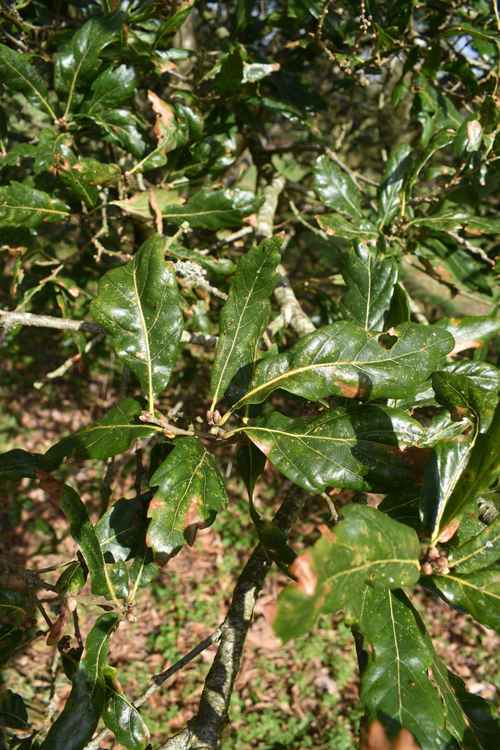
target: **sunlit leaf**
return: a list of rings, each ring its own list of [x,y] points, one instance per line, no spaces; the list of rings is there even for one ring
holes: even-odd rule
[[[362,195],[350,175],[343,171],[328,156],[324,155],[317,159],[314,169],[314,186],[321,200],[330,208],[345,212],[353,218],[363,219],[362,204]]]
[[[297,344],[285,353],[265,358],[257,364],[253,386],[234,408],[238,408],[246,403],[261,403],[270,393],[279,388],[311,400],[317,400],[333,394],[353,398],[374,398],[406,396],[443,364],[445,355],[453,348],[453,339],[448,332],[434,327],[411,324],[404,324],[395,330],[387,348],[383,345],[386,340],[352,323],[339,321],[301,338]]]
[[[92,315],[108,332],[113,346],[118,355],[138,378],[148,401],[150,411],[154,411],[154,398],[166,387],[178,355],[183,325],[183,318],[180,306],[180,298],[173,270],[164,260],[164,240],[160,237],[154,237],[142,245],[131,262],[105,273],[99,283],[98,293],[91,306]]]
[[[360,243],[351,249],[340,253],[340,269],[346,284],[346,290],[341,298],[340,309],[343,318],[350,320],[362,326],[367,330],[374,330],[381,331],[384,327],[384,319],[390,308],[392,297],[398,274],[395,259],[378,257],[374,249],[366,244]]]
[[[368,592],[373,590],[380,597],[384,597],[384,590],[415,585],[419,577],[419,565],[420,545],[415,531],[373,508],[359,505],[349,505],[342,509],[343,520],[335,527],[334,531],[325,533],[316,543],[297,558],[290,569],[297,579],[297,583],[288,586],[280,596],[277,616],[273,626],[283,641],[305,633],[313,626],[320,612],[332,613],[340,609],[357,617]],[[384,618],[384,629],[390,620]]]
[[[257,345],[270,316],[270,296],[278,280],[276,268],[280,260],[280,242],[276,240],[265,240],[240,259],[237,271],[232,281],[229,296],[220,316],[220,334],[211,375],[212,410],[225,392],[232,379],[241,368],[248,367],[247,382],[251,379]]]
[[[20,182],[11,182],[8,186],[0,187],[0,227],[21,227],[35,229],[43,222],[51,222],[64,221],[70,218],[69,208],[60,200],[52,197],[47,193]]]
[[[150,486],[158,488],[149,506],[148,515],[151,520],[148,528],[147,541],[156,554],[169,555],[188,541],[193,543],[197,530],[212,523],[218,510],[225,507],[227,499],[224,483],[213,457],[197,438],[186,437],[176,439],[174,449],[155,472],[150,481]]]

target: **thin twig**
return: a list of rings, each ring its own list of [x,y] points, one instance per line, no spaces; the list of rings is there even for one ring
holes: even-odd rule
[[[96,333],[101,333],[105,330],[99,324],[92,322],[75,320],[53,316],[35,314],[23,312],[0,310],[0,325],[10,327],[15,325],[52,328],[61,330],[82,331],[86,331]]]
[[[36,327],[43,327],[64,330],[98,333],[105,334],[105,329],[98,324],[91,321],[82,321],[54,316],[42,315],[14,311],[0,310],[0,326],[11,327],[18,325]],[[215,348],[217,341],[217,337],[197,332],[193,332],[183,331],[181,338],[182,343],[190,343],[210,348]]]

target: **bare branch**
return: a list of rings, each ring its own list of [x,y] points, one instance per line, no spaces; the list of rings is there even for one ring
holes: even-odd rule
[[[39,315],[23,312],[0,310],[0,325],[11,327],[16,325],[52,328],[61,330],[82,331],[86,331],[96,333],[103,333],[104,329],[97,323],[86,321],[81,321],[46,315]]]
[[[105,330],[102,326],[91,321],[82,321],[52,316],[35,314],[23,312],[0,310],[0,325],[7,327],[12,327],[17,325],[26,326],[52,328],[62,330],[90,332],[104,334]],[[185,343],[190,343],[199,345],[209,348],[215,348],[217,341],[217,337],[201,333],[184,331],[181,340]]]
[[[281,264],[277,266],[277,270],[280,275],[280,280],[274,291],[274,295],[281,309],[281,313],[285,327],[289,325],[293,328],[298,335],[302,336],[315,330],[315,326],[302,308],[296,297],[287,275],[286,268]]]

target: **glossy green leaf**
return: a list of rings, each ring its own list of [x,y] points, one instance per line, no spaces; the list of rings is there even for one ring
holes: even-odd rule
[[[91,18],[75,33],[71,39],[55,57],[55,85],[57,90],[67,94],[65,117],[74,107],[74,99],[78,89],[87,84],[94,78],[100,64],[99,58],[102,51],[114,40],[121,25],[121,18],[116,15],[108,18],[101,17]]]
[[[62,495],[59,500],[60,507],[70,524],[70,533],[80,548],[90,573],[92,593],[109,597],[111,594],[110,587],[103,555],[95,530],[91,523],[85,506],[75,491],[67,485],[63,485]]]
[[[82,115],[82,119],[88,120],[92,122],[101,129],[106,135],[105,139],[112,143],[120,146],[129,153],[138,158],[142,157],[145,152],[147,144],[143,134],[141,124],[137,117],[129,110],[122,108],[117,108],[113,109],[93,109],[90,114]]]
[[[31,103],[42,109],[55,121],[57,117],[49,101],[48,91],[46,83],[36,69],[29,62],[30,56],[16,51],[0,43],[0,74],[2,82],[12,91],[24,94]]]
[[[461,475],[461,480],[456,486],[452,495],[447,503],[441,520],[440,529],[444,529],[453,520],[460,517],[467,505],[492,483],[500,473],[500,458],[498,452],[498,446],[500,442],[500,408],[498,405],[491,425],[487,433],[478,436],[471,454],[465,472]]]
[[[36,478],[38,471],[43,470],[47,471],[51,468],[45,457],[40,454],[32,453],[19,449],[13,449],[5,453],[0,454],[0,477],[3,479],[12,479],[25,477],[30,478]]]
[[[166,387],[178,355],[183,327],[183,319],[175,276],[172,269],[164,260],[164,240],[157,236],[145,242],[131,261],[106,273],[99,282],[98,293],[91,306],[91,314],[107,331],[114,349],[118,355],[138,378],[147,397],[150,412],[154,411],[154,398]]]
[[[106,689],[103,671],[106,664],[109,646],[109,637],[117,625],[118,619],[114,613],[107,613],[100,616],[87,637],[84,655],[74,676],[72,689],[62,712],[51,727],[45,739],[41,745],[40,750],[82,750],[92,738],[105,705]]]
[[[47,193],[20,182],[11,182],[8,186],[0,187],[0,227],[19,227],[35,229],[43,222],[55,222],[70,219],[70,209],[61,201],[52,197]]]
[[[268,417],[241,429],[273,464],[289,479],[310,492],[320,492],[331,486],[360,490],[381,491],[393,487],[421,481],[422,467],[419,462],[418,451],[406,449],[419,443],[423,435],[423,430],[420,424],[400,411],[380,406],[363,406],[359,408],[331,410],[317,417],[289,418],[275,411]]]
[[[453,574],[466,575],[481,570],[490,566],[500,559],[500,515],[488,526],[483,527],[479,532],[460,545],[452,548],[448,555],[448,566],[453,570]]]
[[[148,515],[151,520],[148,530],[147,542],[154,552],[163,555],[169,555],[188,541],[192,543],[198,529],[212,523],[218,510],[223,509],[228,502],[223,480],[219,472],[214,458],[196,437],[176,438],[174,449],[155,472],[150,481],[150,485],[158,488],[149,506]]]
[[[112,732],[117,742],[128,750],[144,750],[149,743],[150,735],[148,728],[138,710],[117,687],[116,680],[109,677],[112,668],[107,668],[107,689],[106,704],[103,714],[103,720],[105,724]]]
[[[264,470],[266,462],[266,457],[257,447],[254,443],[249,440],[245,439],[238,449],[236,456],[236,462],[239,474],[243,480],[250,499],[252,498],[256,482]]]
[[[382,598],[384,590],[415,585],[419,577],[419,565],[420,545],[415,531],[373,508],[360,505],[349,505],[342,508],[343,520],[335,526],[335,530],[324,535],[310,548],[296,559],[290,571],[298,578],[296,583],[288,586],[280,596],[277,616],[274,622],[274,627],[278,635],[285,640],[304,634],[310,629],[321,612],[331,613],[341,609],[354,615],[359,612],[365,598],[372,589]]]
[[[22,696],[8,689],[0,694],[0,727],[9,727],[15,729],[25,730],[29,727],[27,710]]]
[[[362,675],[361,688],[361,699],[370,717],[385,717],[410,730],[421,747],[427,750],[443,750],[451,739],[446,730],[446,714],[439,690],[434,686],[429,676],[434,660],[433,650],[420,619],[403,593],[389,590],[379,591],[367,588],[358,616],[359,627],[368,651],[368,663]]]
[[[368,330],[382,331],[384,327],[384,319],[390,308],[391,301],[398,274],[396,261],[389,258],[379,258],[373,248],[363,243],[359,243],[351,249],[340,253],[340,269],[346,285],[346,290],[341,298],[340,311],[343,317],[356,323]]]
[[[482,363],[472,363],[466,362],[450,371],[438,371],[432,374],[432,385],[438,402],[448,407],[460,416],[464,415],[471,416],[478,422],[480,432],[486,432],[492,421],[498,400],[497,395],[500,383],[499,372],[496,368],[486,365],[482,368]]]
[[[65,438],[55,445],[46,453],[45,458],[49,461],[53,459],[60,463],[63,457],[99,459],[103,460],[125,452],[137,439],[149,437],[162,429],[152,425],[136,423],[143,409],[140,403],[133,399],[127,398],[122,400],[108,412],[106,416],[87,427]]]
[[[424,474],[424,484],[422,492],[421,509],[424,525],[427,529],[433,541],[437,540],[443,528],[442,520],[451,497],[460,480],[469,460],[476,437],[478,431],[474,430],[468,435],[460,434],[452,438],[440,441],[434,446],[432,458],[427,464]]]
[[[220,334],[211,375],[211,383],[212,409],[225,392],[232,379],[241,368],[247,368],[247,382],[251,379],[257,346],[266,325],[268,324],[271,310],[270,297],[278,279],[276,268],[280,261],[280,242],[276,239],[266,240],[252,249],[239,260],[237,272],[232,280],[228,299],[224,306],[220,318]]]
[[[183,205],[170,205],[162,209],[162,215],[165,222],[176,226],[186,222],[194,229],[205,229],[214,231],[226,228],[233,228],[241,226],[243,218],[256,210],[257,205],[253,194],[241,191],[220,190],[216,191],[204,190],[196,193]]]
[[[280,388],[310,400],[317,400],[333,395],[355,398],[392,398],[405,397],[443,364],[445,355],[453,348],[453,339],[448,332],[434,327],[414,324],[404,324],[396,329],[389,349],[383,345],[386,341],[350,322],[338,322],[322,328],[301,338],[294,347],[285,353],[265,358],[257,364],[252,388],[233,408],[238,408],[246,403],[261,403],[273,391]]]
[[[315,189],[320,199],[330,208],[346,213],[354,219],[363,219],[362,202],[362,195],[350,175],[343,171],[327,155],[322,155],[315,161],[313,176]]]
[[[140,546],[144,539],[146,524],[144,503],[136,499],[120,499],[111,505],[111,506],[99,520],[95,527],[95,532],[100,544],[102,552],[107,561],[109,556],[113,562],[128,560]]]
[[[91,113],[96,110],[113,109],[130,99],[135,93],[137,86],[137,78],[134,69],[126,65],[121,65],[115,68],[107,68],[92,82],[90,94],[84,105],[84,109],[87,113]]]
[[[97,206],[100,200],[98,187],[104,186],[117,182],[121,174],[120,169],[118,165],[110,164],[103,164],[93,159],[84,158],[75,160],[71,163],[66,160],[67,168],[60,170],[59,177],[74,194],[90,208]]]
[[[55,585],[57,590],[60,594],[69,595],[77,594],[82,589],[86,582],[87,578],[87,570],[83,568],[79,561],[73,561],[65,567]]]
[[[446,575],[433,576],[431,581],[444,596],[449,603],[466,611],[483,624],[500,632],[500,568],[496,566],[462,575],[455,575],[454,571]]]
[[[432,678],[438,690],[443,701],[446,713],[446,726],[448,730],[462,746],[468,750],[496,750],[500,728],[499,721],[493,718],[491,704],[479,696],[467,692],[462,680],[446,668],[444,662],[435,654],[432,666]]]
[[[445,327],[452,335],[455,341],[456,348],[460,351],[470,348],[476,348],[483,341],[491,337],[500,334],[500,318],[493,316],[465,316],[461,318],[444,318],[438,321],[435,325]]]
[[[380,188],[379,199],[379,215],[382,228],[390,224],[400,209],[402,191],[404,186],[406,176],[411,166],[411,158],[412,148],[407,144],[401,144],[393,150],[388,160]]]
[[[347,240],[363,241],[376,240],[378,236],[378,232],[375,226],[369,221],[365,219],[359,219],[356,215],[352,222],[339,214],[318,214],[316,218],[320,227],[328,236],[341,238]]]

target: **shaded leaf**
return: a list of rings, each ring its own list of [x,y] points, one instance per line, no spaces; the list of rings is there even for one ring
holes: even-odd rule
[[[201,229],[216,230],[241,226],[243,217],[255,211],[257,207],[254,194],[244,191],[238,191],[220,190],[216,191],[204,190],[196,193],[183,205],[170,205],[163,208],[161,212],[164,219],[168,223],[178,226],[186,221],[194,229]]]
[[[180,298],[173,270],[164,262],[164,240],[157,235],[144,243],[131,261],[106,273],[99,282],[98,293],[91,306],[91,314],[108,332],[113,346],[118,355],[138,378],[147,397],[150,411],[154,411],[154,398],[166,387],[178,355],[183,327],[183,318],[180,305]]]
[[[253,442],[245,439],[238,449],[236,456],[236,462],[239,473],[245,485],[250,499],[252,498],[256,482],[264,470],[266,461],[266,457],[256,446]]]
[[[103,460],[124,452],[129,449],[135,440],[151,436],[161,429],[153,425],[134,423],[143,410],[141,404],[133,399],[127,398],[122,400],[108,412],[106,416],[87,427],[65,438],[55,445],[44,455],[47,460],[55,460],[59,463],[64,457],[99,459]]]
[[[314,187],[320,199],[329,207],[339,211],[344,211],[353,218],[363,218],[362,203],[362,195],[350,176],[344,172],[326,155],[321,155],[315,162],[313,175]]]
[[[107,669],[107,691],[106,704],[103,714],[103,720],[105,724],[112,732],[117,742],[129,750],[143,750],[149,744],[150,734],[148,728],[138,710],[128,700],[124,693],[117,689],[116,679],[109,679],[111,668]]]
[[[446,505],[440,524],[440,530],[444,529],[453,520],[460,517],[467,505],[493,482],[500,472],[500,458],[498,452],[498,446],[500,442],[500,409],[498,405],[495,414],[488,432],[478,436],[471,454],[465,471]]]
[[[436,371],[432,376],[432,385],[438,402],[446,406],[459,417],[468,416],[478,423],[479,432],[486,432],[492,421],[498,400],[497,395],[500,380],[498,371],[494,368],[486,365],[482,373],[481,363],[464,363],[465,366],[454,367],[452,372]],[[478,377],[469,377],[468,373],[475,374]],[[482,387],[482,383],[486,383],[486,387]]]
[[[365,241],[376,240],[378,236],[378,232],[375,226],[368,220],[355,217],[352,222],[339,214],[318,214],[316,218],[320,227],[328,236],[337,237],[348,240]]]
[[[49,493],[57,493],[60,506],[70,525],[70,533],[80,548],[90,573],[92,594],[107,596],[111,593],[102,551],[94,529],[91,523],[85,506],[76,492],[70,487],[49,479],[41,481],[41,486]]]
[[[390,348],[383,347],[377,336],[350,322],[338,322],[322,328],[301,338],[288,352],[263,359],[257,364],[253,386],[233,408],[238,408],[246,403],[261,403],[270,393],[279,388],[310,400],[317,400],[333,395],[355,398],[390,398],[405,397],[443,363],[445,355],[453,348],[453,339],[447,331],[428,326],[412,324],[403,324],[395,330],[396,340]]]
[[[109,637],[117,625],[118,619],[114,613],[107,613],[99,617],[86,639],[85,652],[72,680],[73,686],[62,712],[51,727],[45,739],[41,745],[40,750],[81,750],[91,740],[105,705],[106,689],[103,672],[107,659],[109,644]]]
[[[0,44],[0,75],[2,81],[10,90],[24,94],[31,103],[42,108],[54,121],[58,118],[48,100],[48,91],[46,83],[35,68],[29,63],[29,56],[11,49],[5,45]]]
[[[58,91],[67,92],[67,100],[65,112],[65,117],[73,109],[75,95],[78,89],[87,84],[94,78],[100,64],[99,59],[101,53],[114,39],[121,25],[120,16],[116,15],[108,18],[102,17],[91,18],[75,33],[71,39],[55,57],[55,86]]]
[[[26,730],[28,726],[28,713],[22,696],[8,689],[1,693],[0,698],[0,726]]]
[[[31,229],[35,229],[43,222],[51,222],[64,221],[70,217],[69,209],[64,203],[45,192],[35,189],[28,185],[20,182],[11,182],[8,186],[0,187],[0,227],[17,226]]]
[[[446,716],[440,694],[429,678],[429,671],[433,663],[434,654],[419,617],[402,592],[383,591],[367,588],[358,616],[359,626],[365,642],[370,646],[367,665],[362,675],[361,686],[361,699],[371,717],[383,716],[410,730],[424,750],[443,750],[450,738],[446,729]]]
[[[448,555],[448,564],[454,573],[461,575],[472,573],[488,567],[494,564],[500,557],[500,517],[498,517],[488,526],[482,527],[480,531],[463,543],[458,546],[454,546]]]
[[[136,499],[120,499],[114,503],[99,520],[95,527],[95,531],[101,547],[102,552],[106,559],[110,556],[113,562],[124,561],[129,559],[139,547],[144,538],[146,526],[144,504]]]
[[[212,523],[218,510],[224,508],[227,502],[227,498],[223,480],[217,468],[214,458],[196,437],[176,438],[174,449],[151,477],[150,485],[158,488],[149,506],[148,516],[151,520],[148,530],[147,542],[154,552],[164,555],[169,555],[186,541],[193,542],[197,529]]]
[[[105,109],[99,110],[95,109],[89,114],[82,115],[82,117],[91,121],[106,133],[105,139],[120,146],[126,151],[138,158],[143,156],[147,146],[145,138],[142,132],[140,121],[130,110],[119,108],[117,109]]]
[[[500,632],[500,570],[498,566],[473,572],[466,575],[452,574],[432,576],[431,581],[444,596],[449,603],[466,611],[483,624]]]
[[[305,633],[310,629],[321,612],[331,613],[343,608],[347,614],[359,612],[365,598],[373,588],[375,597],[382,598],[384,589],[396,588],[415,584],[419,577],[419,561],[420,547],[417,535],[412,529],[391,519],[376,509],[359,505],[349,505],[342,509],[343,520],[336,526],[334,531],[325,533],[314,545],[296,559],[290,570],[297,577],[297,583],[288,586],[280,596],[277,616],[273,626],[281,639],[286,640]]]
[[[424,525],[435,543],[444,527],[442,520],[451,497],[468,463],[477,434],[474,430],[470,435],[458,435],[450,439],[440,441],[434,447],[432,458],[425,469],[421,505],[421,511]]]
[[[447,729],[468,750],[496,750],[500,728],[499,722],[493,718],[490,704],[479,696],[467,692],[462,680],[446,668],[445,664],[436,654],[432,667],[432,677],[445,705]]]
[[[343,317],[359,324],[367,330],[374,330],[381,331],[384,327],[384,318],[390,308],[391,301],[398,274],[397,265],[394,259],[377,257],[376,251],[368,245],[360,243],[348,251],[340,252],[340,269],[346,285],[346,290],[341,298],[340,311]]]
[[[222,397],[235,374],[242,368],[252,366],[256,356],[256,348],[265,327],[268,323],[271,309],[270,296],[278,280],[276,268],[280,260],[280,243],[277,239],[265,240],[240,259],[237,271],[232,280],[228,299],[224,306],[220,318],[220,333],[214,362],[211,373],[212,411],[218,401]],[[249,381],[252,374],[251,369],[247,375]]]
[[[404,185],[406,176],[411,166],[411,160],[410,156],[412,151],[411,147],[407,144],[401,144],[393,150],[387,162],[380,188],[379,199],[379,215],[382,227],[389,225],[398,212],[401,201],[401,195]]]
[[[308,491],[320,492],[331,486],[360,490],[381,491],[388,488],[421,481],[422,465],[428,455],[420,456],[415,449],[405,450],[409,446],[417,445],[422,437],[423,431],[419,423],[397,410],[378,406],[364,406],[359,408],[331,410],[317,417],[290,418],[276,412],[255,424],[240,428],[285,476]]]
[[[31,478],[36,478],[38,470],[49,470],[49,466],[44,455],[28,452],[21,449],[13,449],[0,455],[0,476],[4,479],[9,479],[26,477]]]

